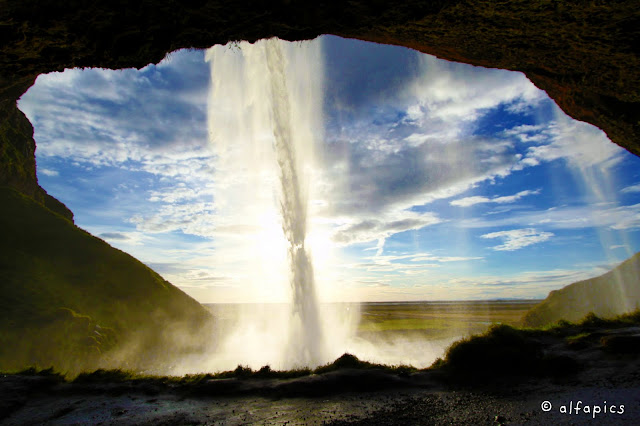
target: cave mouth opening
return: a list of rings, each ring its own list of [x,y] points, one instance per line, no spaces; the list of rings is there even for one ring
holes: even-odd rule
[[[516,299],[539,299],[558,287],[599,274],[638,250],[637,228],[640,191],[635,171],[638,159],[615,146],[598,129],[568,118],[521,74],[446,62],[408,49],[325,36],[314,41],[288,44],[287,73],[309,77],[308,61],[313,61],[315,107],[299,106],[320,115],[313,163],[303,165],[310,175],[309,203],[310,243],[322,302],[389,302]],[[228,169],[220,165],[211,132],[222,138],[258,126],[249,121],[244,128],[207,128],[213,84],[224,85],[201,50],[184,50],[169,54],[163,62],[137,70],[73,70],[41,76],[19,103],[34,126],[37,145],[38,177],[43,187],[74,210],[78,225],[137,257],[202,303],[287,302],[290,289],[282,285],[286,252],[272,249],[280,242],[281,225],[273,207],[274,179],[254,161]],[[379,322],[375,308],[349,305],[338,318],[348,329],[332,327],[349,346],[357,344],[348,339],[358,334],[361,353],[388,363],[426,362],[424,354],[439,351],[414,345],[417,354],[408,353],[408,340],[388,337],[388,331],[433,328],[433,314],[423,307],[405,317]],[[232,88],[214,110],[233,115],[245,88]],[[225,46],[230,67],[244,60],[242,43]],[[220,197],[221,191],[243,181],[268,185],[260,189],[246,185],[232,197]],[[254,146],[253,157],[267,155],[271,144],[268,133],[261,146]],[[457,333],[466,333],[470,325],[455,322]],[[245,108],[257,107],[261,99],[243,103]],[[279,317],[265,307],[263,316]],[[394,360],[392,347],[403,348]]]

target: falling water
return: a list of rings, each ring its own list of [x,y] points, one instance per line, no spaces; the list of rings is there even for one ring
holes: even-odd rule
[[[277,39],[272,39],[265,42],[266,60],[271,82],[271,104],[273,120],[274,148],[279,168],[279,177],[281,189],[280,211],[283,222],[282,227],[288,243],[288,252],[291,271],[291,282],[293,293],[294,314],[301,327],[294,331],[290,337],[290,344],[293,354],[298,354],[298,361],[304,364],[317,364],[323,357],[323,339],[319,321],[318,306],[314,285],[314,274],[311,259],[305,247],[305,240],[307,233],[307,200],[301,187],[299,176],[299,164],[296,160],[296,153],[294,149],[290,105],[286,82],[282,49]]]
[[[259,253],[251,254],[247,244],[246,255],[254,259],[253,269],[257,267],[260,256],[273,256],[272,251],[285,250],[288,263],[283,277],[276,268],[266,272],[270,277],[248,277],[258,291],[283,292],[276,281],[290,281],[288,296],[292,307],[288,320],[261,333],[247,335],[234,341],[263,341],[258,350],[280,359],[260,360],[279,367],[314,366],[328,360],[320,319],[311,255],[305,243],[308,233],[308,180],[305,171],[311,160],[315,124],[321,117],[321,99],[313,92],[314,82],[305,81],[318,72],[310,58],[292,58],[292,46],[276,38],[252,44],[244,43],[235,47],[216,47],[207,52],[212,74],[212,89],[209,104],[209,126],[211,137],[217,151],[215,203],[218,220],[244,221],[245,228],[258,228],[263,230],[245,237],[249,244],[268,243]],[[276,221],[282,232],[273,231]],[[243,332],[251,328],[244,320]]]

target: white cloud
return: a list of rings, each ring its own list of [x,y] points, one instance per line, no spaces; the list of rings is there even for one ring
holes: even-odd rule
[[[450,201],[450,205],[463,207],[467,207],[472,206],[477,204],[488,203],[492,202],[492,199],[482,196],[472,196],[470,197],[466,197],[461,199]]]
[[[393,255],[385,255],[377,254],[373,256],[364,257],[365,262],[347,265],[348,268],[360,270],[365,270],[371,273],[397,273],[405,275],[416,275],[427,270],[431,270],[441,267],[443,263],[474,261],[484,259],[480,257],[444,256],[439,256],[428,253],[411,253],[413,254]],[[387,280],[392,280],[391,275]],[[381,278],[375,278],[376,282]]]
[[[534,191],[528,190],[521,191],[516,194],[509,196],[503,196],[494,198],[490,201],[500,204],[508,203],[512,203],[526,196],[531,195],[536,195],[540,193],[540,189]]]
[[[431,213],[418,214],[418,213],[404,211],[394,214],[390,214],[384,217],[363,219],[351,223],[345,224],[337,228],[333,236],[333,240],[338,243],[344,245],[348,245],[384,239],[394,234],[412,230],[417,230],[427,226],[436,224],[442,222],[435,214]]]
[[[530,125],[518,125],[504,131],[503,134],[508,137],[514,137],[524,143],[540,143],[549,140],[550,136],[548,127],[546,124]]]
[[[629,206],[624,206],[607,209],[615,218],[610,218],[599,216],[596,220],[602,223],[611,223],[609,225],[612,229],[619,230],[636,229],[640,228],[640,204]]]
[[[414,262],[432,261],[445,263],[452,262],[457,262],[473,260],[480,260],[484,258],[480,257],[471,257],[449,256],[433,256],[435,255],[417,253],[417,254],[411,256],[410,260]]]
[[[55,170],[44,168],[38,168],[37,171],[42,174],[48,176],[58,176],[59,174],[59,172]]]
[[[328,209],[318,212],[323,215],[356,217],[366,221],[369,217],[393,216],[393,212],[405,210],[417,205],[424,205],[435,200],[454,196],[467,190],[480,182],[508,175],[511,168],[519,159],[509,143],[472,137],[447,141],[447,143],[431,143],[414,146],[398,139],[379,140],[375,141],[365,139],[334,140],[323,149],[324,166],[318,180],[323,183],[324,192],[320,198],[332,200]]]
[[[578,169],[594,167],[608,168],[618,163],[624,150],[611,142],[603,131],[592,125],[572,119],[556,106],[553,110],[554,117],[553,121],[533,126],[529,125],[520,125],[506,130],[502,133],[507,139],[514,138],[520,142],[530,145],[518,168],[530,167],[559,159],[564,159],[572,166]]]
[[[156,202],[162,202],[172,204],[180,202],[196,200],[204,198],[211,198],[213,195],[213,191],[210,184],[206,182],[197,182],[201,184],[196,187],[188,187],[185,182],[180,182],[176,185],[172,185],[166,188],[159,190],[151,190],[149,193],[150,196],[149,201]]]
[[[500,251],[512,251],[520,249],[533,244],[543,242],[554,236],[554,234],[549,232],[541,232],[531,228],[525,229],[517,229],[506,231],[495,232],[482,235],[481,238],[491,239],[498,238],[505,240],[503,244],[498,246],[493,247],[493,250]]]
[[[510,226],[535,226],[543,223],[546,228],[559,229],[608,228],[619,230],[634,229],[640,228],[640,204],[624,206],[598,205],[568,206],[561,206],[543,210],[528,211],[516,215],[514,214],[498,219],[493,218],[489,221],[479,218],[467,219],[455,223],[461,226],[469,228],[501,227]]]
[[[149,66],[142,70],[73,69],[39,76],[36,84],[19,100],[19,106],[34,125],[34,135],[38,143],[38,156],[62,158],[96,166],[109,165],[124,168],[146,168],[152,173],[162,173],[159,163],[170,161],[174,163],[180,160],[199,158],[213,155],[208,149],[205,121],[207,99],[202,96],[208,85],[207,66],[194,60],[193,56],[202,58],[202,52],[187,55],[180,53],[177,58],[192,57],[190,65],[175,69],[182,62],[175,60],[173,65]]]
[[[192,202],[185,204],[163,204],[157,211],[150,215],[145,215],[139,214],[132,217],[129,221],[137,226],[135,227],[140,231],[148,233],[161,233],[175,231],[181,231],[188,234],[205,237],[215,236],[216,226],[214,222],[214,207],[212,203],[198,202]]]
[[[633,193],[640,192],[640,184],[636,184],[634,185],[628,186],[622,189],[621,192],[624,193]]]
[[[414,206],[422,206],[436,200],[455,196],[482,182],[506,177],[522,160],[511,140],[474,136],[476,120],[500,105],[534,105],[545,99],[544,94],[521,74],[473,67],[467,65],[447,63],[427,55],[415,55],[419,65],[417,74],[407,77],[406,85],[398,90],[384,92],[384,98],[377,94],[375,114],[371,112],[371,103],[350,103],[349,91],[345,90],[344,98],[337,97],[342,109],[329,118],[332,132],[327,134],[327,143],[321,147],[322,170],[316,181],[321,183],[324,192],[319,198],[331,201],[313,212],[329,219],[334,218],[339,226],[334,238],[344,244],[385,239],[396,233],[437,223],[432,212],[430,217],[404,217],[402,213]],[[495,203],[515,202],[507,197],[496,197]]]
[[[625,249],[629,249],[630,248],[626,245],[612,245],[608,248],[611,250],[623,248]]]
[[[540,193],[540,189],[536,190],[527,190],[521,191],[516,194],[508,196],[504,196],[489,198],[481,196],[477,196],[467,197],[460,199],[451,201],[450,205],[463,207],[467,207],[478,204],[485,203],[495,203],[500,204],[513,203],[528,195],[536,195]]]
[[[488,110],[494,108],[501,104],[510,105],[514,111],[523,111],[546,98],[543,92],[538,89],[521,73],[498,70],[490,70],[443,61],[428,55],[420,55],[419,62],[422,73],[409,90],[417,95],[417,105],[411,105],[414,118],[418,115],[417,110],[429,110],[429,121],[433,119],[456,123],[456,127],[460,127],[461,121],[471,122],[482,116]],[[427,116],[423,116],[417,120],[424,120]]]

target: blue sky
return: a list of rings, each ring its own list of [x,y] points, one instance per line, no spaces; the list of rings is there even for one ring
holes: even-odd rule
[[[320,296],[325,300],[435,300],[545,297],[550,290],[602,273],[640,248],[640,159],[613,145],[599,129],[570,119],[522,74],[447,62],[406,49],[326,36],[308,43],[288,43],[287,52],[307,49],[306,65],[291,60],[290,73],[307,74],[301,82],[315,86],[311,102],[319,108],[310,194],[312,246]],[[137,70],[76,69],[41,76],[18,104],[34,125],[38,177],[43,188],[73,209],[78,225],[141,260],[203,303],[279,300],[287,296],[282,271],[268,268],[284,259],[276,229],[252,231],[243,215],[270,197],[257,188],[229,201],[219,192],[245,175],[224,170],[212,134],[233,137],[236,127],[211,120],[211,80],[233,95],[233,78],[211,70],[204,51],[183,51],[171,53],[163,62]],[[230,61],[242,55],[241,47],[225,47]],[[215,105],[221,110],[236,104],[218,98]],[[262,258],[263,269],[251,267]]]

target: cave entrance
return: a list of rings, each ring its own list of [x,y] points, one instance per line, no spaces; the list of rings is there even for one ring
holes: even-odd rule
[[[321,300],[333,302],[370,302],[537,299],[569,283],[600,274],[638,250],[640,196],[639,159],[609,142],[602,131],[569,118],[522,74],[447,62],[404,48],[324,36],[311,42],[287,44],[287,50],[306,49],[304,64],[295,53],[286,58],[289,74],[308,74],[315,89],[320,138],[314,150],[309,206],[310,238]],[[216,69],[201,50],[171,52],[163,62],[137,70],[72,70],[40,76],[19,104],[36,129],[38,177],[42,186],[74,211],[78,225],[140,259],[202,303],[284,302],[288,289],[264,282],[277,282],[282,253],[272,249],[280,231],[272,210],[254,213],[257,198],[271,203],[270,191],[239,192],[223,206],[219,196],[221,188],[235,185],[239,179],[260,172],[249,163],[221,172],[207,122],[211,114],[211,85],[225,85],[242,59],[243,43],[225,46],[229,67]],[[371,321],[359,328],[363,334],[428,327],[431,316],[379,323],[374,310],[365,313]],[[233,108],[244,87],[237,87],[218,100],[214,113]],[[213,129],[225,138],[229,131],[220,117]]]

